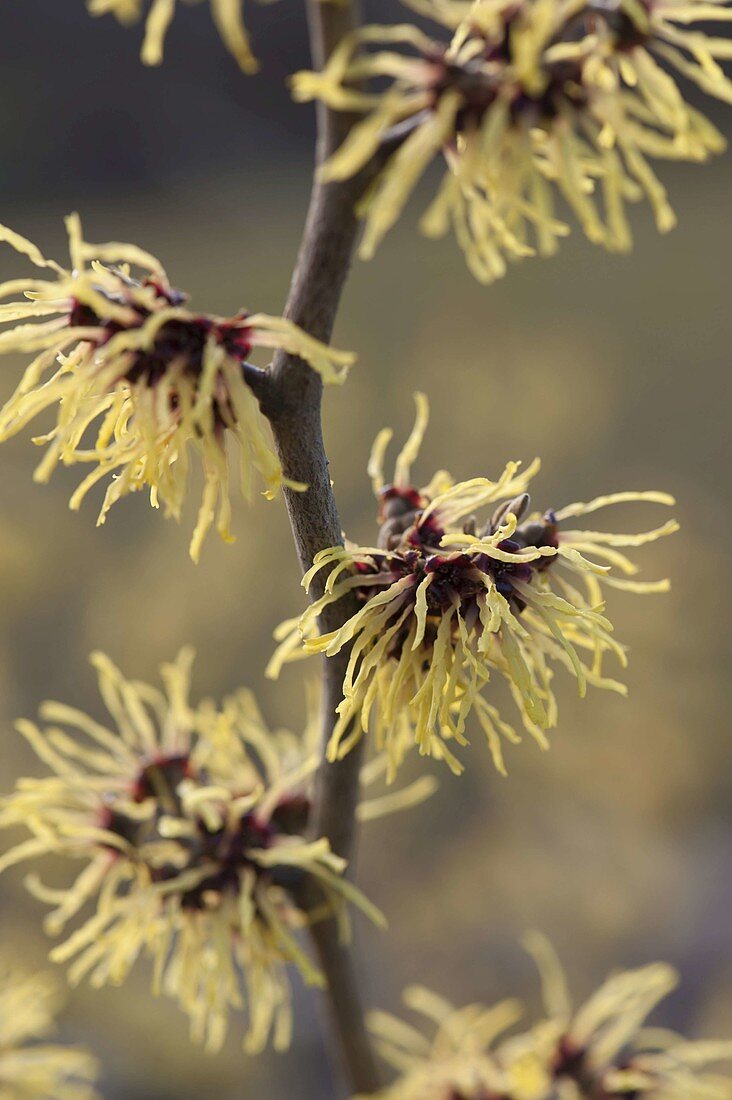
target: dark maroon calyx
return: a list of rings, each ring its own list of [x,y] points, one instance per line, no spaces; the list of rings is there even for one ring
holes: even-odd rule
[[[462,64],[456,64],[450,61],[445,61],[443,74],[437,86],[436,91],[438,96],[449,90],[454,90],[460,93],[463,103],[458,113],[456,122],[458,130],[462,130],[480,125],[488,109],[495,103],[500,83],[494,74],[486,72],[483,59],[476,58]]]
[[[556,548],[559,544],[559,524],[554,510],[548,510],[540,520],[531,520],[517,527],[512,537],[514,541],[524,548],[533,547],[552,547]]]
[[[271,814],[270,821],[271,826],[278,832],[288,835],[302,835],[306,830],[309,820],[311,809],[311,801],[306,795],[291,795],[282,799]]]
[[[546,84],[540,93],[529,92],[521,87],[517,87],[510,104],[510,112],[513,122],[525,125],[538,125],[551,123],[569,106],[574,112],[586,104],[588,97],[583,85],[583,73],[581,64],[576,61],[558,61],[546,66]]]
[[[419,516],[415,524],[405,533],[405,542],[415,547],[430,550],[438,549],[445,534],[445,529],[440,523],[436,514],[432,512],[427,517]]]
[[[428,611],[443,612],[457,605],[461,605],[484,589],[485,583],[473,559],[467,554],[460,553],[452,555],[432,555],[425,564],[425,573],[432,577],[426,593]]]
[[[73,298],[69,314],[69,326],[74,327],[100,327],[106,329],[106,339],[123,328],[137,327],[134,323],[124,326],[99,313],[92,306]],[[182,305],[188,298],[184,293],[168,287],[153,279],[147,279],[144,283],[140,283],[124,274],[121,270],[113,269],[113,274],[123,288],[128,287],[133,290],[139,290],[143,287],[153,288],[156,296],[168,305],[174,307]],[[111,305],[124,307],[137,313],[140,325],[153,312],[150,308],[134,301],[125,295],[123,290],[115,292],[104,286],[94,285],[93,289],[99,297],[108,301]]]
[[[175,288],[164,285],[158,280],[152,277],[147,277],[142,285],[153,289],[157,297],[163,299],[172,307],[178,307],[183,305],[187,302],[189,297],[186,293]]]
[[[86,304],[73,299],[69,315],[69,327],[101,327],[103,324],[94,310]]]
[[[246,325],[247,313],[242,312],[230,321],[218,322],[214,329],[214,334],[217,340],[231,357],[243,362],[247,359],[253,349],[253,337],[251,328]]]
[[[591,0],[587,9],[590,29],[594,30],[593,21],[601,21],[611,32],[614,38],[614,44],[620,51],[626,51],[645,44],[649,37],[648,31],[639,26],[630,16],[619,0]],[[650,0],[639,0],[639,5],[649,16],[651,9]]]
[[[213,832],[200,820],[198,841],[191,855],[190,867],[201,863],[214,865],[214,869],[195,887],[184,894],[181,901],[184,908],[195,909],[208,908],[211,895],[221,895],[228,892],[238,894],[241,887],[240,876],[245,869],[252,869],[256,875],[267,874],[247,854],[253,849],[267,849],[275,836],[275,830],[271,823],[260,822],[254,813],[243,815],[233,826],[225,825]]]
[[[500,38],[485,40],[484,50],[461,64],[450,59],[445,52],[435,51],[428,59],[433,65],[431,88],[433,110],[446,91],[457,90],[463,101],[455,122],[458,132],[477,128],[500,94],[505,94],[514,60],[511,31],[527,4],[518,2],[502,13],[502,33]],[[568,107],[575,111],[587,105],[588,95],[585,86],[583,59],[565,59],[544,63],[544,86],[539,92],[515,84],[510,105],[511,118],[517,124],[529,125],[552,122]],[[612,36],[613,48],[624,53],[648,42],[650,30],[631,18],[621,0],[590,0],[584,8],[569,18],[553,37],[550,45],[578,42],[590,35],[604,30]],[[640,0],[641,8],[650,14],[653,0]],[[484,32],[476,25],[471,36],[484,41]]]
[[[495,100],[499,86],[494,75],[485,71],[484,61],[497,59],[487,53],[460,63],[451,58],[446,47],[435,44],[435,48],[423,57],[429,67],[425,79],[425,89],[430,98],[429,107],[435,111],[443,95],[451,91],[458,91],[463,101],[455,121],[458,131],[479,125],[487,110]],[[476,37],[483,38],[478,30]]]
[[[520,525],[513,534],[512,539],[521,549],[538,548],[548,548],[557,549],[559,545],[559,523],[553,510],[548,510],[539,521],[532,520]],[[549,568],[555,559],[556,555],[547,555],[535,560],[532,564],[534,569],[538,572],[542,572]]]
[[[506,562],[490,559],[489,568],[492,573],[498,587],[503,579],[520,581],[526,583],[531,580],[534,570],[534,563],[530,561]],[[509,554],[520,554],[523,548],[520,543],[511,537],[503,540],[497,544],[497,549]]]
[[[171,319],[159,328],[151,347],[135,352],[132,364],[124,375],[130,383],[142,382],[151,387],[160,381],[169,371],[172,364],[179,364],[186,375],[197,378],[202,374],[204,352],[212,326],[206,317],[189,319]]]
[[[352,565],[356,573],[365,576],[374,576],[383,571],[387,559],[385,555],[384,557],[379,559],[378,563],[374,565],[369,562],[357,561]]]
[[[356,573],[366,578],[378,578],[377,582],[370,584],[366,584],[356,589],[356,597],[363,602],[367,602],[376,590],[388,587],[396,581],[413,573],[417,565],[416,554],[414,561],[409,560],[409,556],[402,553],[385,553],[371,562],[357,562],[354,566]]]
[[[497,507],[490,519],[483,529],[482,536],[489,536],[496,533],[500,527],[507,523],[509,515],[513,516],[517,522],[521,520],[530,505],[530,495],[525,492],[518,496],[502,503]]]
[[[632,1068],[632,1060],[627,1056],[620,1055],[612,1064],[600,1067],[592,1065],[590,1048],[579,1046],[568,1036],[564,1036],[558,1044],[552,1065],[552,1075],[555,1080],[568,1079],[574,1081],[587,1100],[639,1100],[645,1090],[635,1089],[631,1090],[612,1088],[607,1084],[608,1074],[615,1070],[627,1070]]]
[[[186,778],[191,777],[190,759],[188,754],[174,754],[155,758],[143,766],[133,785],[132,798],[137,803],[141,803],[150,798],[154,798],[178,806],[178,786]]]
[[[559,1041],[552,1063],[552,1073],[555,1078],[566,1077],[576,1080],[580,1080],[586,1072],[586,1066],[587,1052],[586,1048],[575,1043],[570,1037],[565,1035]]]
[[[252,350],[252,331],[245,323],[246,314],[242,313],[230,321],[216,322],[204,315],[169,318],[158,328],[150,345],[129,354],[129,364],[123,376],[130,384],[141,383],[152,388],[168,374],[172,366],[176,366],[187,378],[197,379],[202,375],[206,345],[212,337],[233,358],[243,363]],[[95,287],[96,292],[112,304],[124,306],[134,315],[124,324],[99,314],[92,306],[74,299],[69,312],[69,325],[73,327],[96,328],[101,330],[100,335],[93,340],[94,346],[101,347],[119,332],[141,328],[153,314],[153,309],[100,287]],[[143,285],[152,288],[160,301],[158,310],[181,305],[186,301],[186,295],[149,278]],[[222,407],[220,402],[215,402],[215,411],[222,424],[232,421],[231,409]],[[139,290],[141,285],[118,274],[120,280]],[[174,392],[171,396],[172,407],[177,407],[178,397]]]
[[[515,582],[529,583],[533,577],[535,562],[508,562],[500,561],[486,554],[481,553],[475,556],[474,560],[477,567],[484,573],[489,574],[495,585],[496,589],[510,604],[513,611],[521,613],[525,606],[525,602],[515,589]],[[507,553],[516,554],[520,553],[522,547],[512,539],[504,539],[498,545],[498,549],[502,550]]]
[[[449,90],[459,91],[463,101],[456,119],[456,128],[459,132],[479,128],[487,112],[494,104],[500,94],[506,93],[508,72],[513,62],[511,43],[510,16],[503,38],[487,43],[483,54],[460,65],[444,58],[433,88],[435,104]],[[514,87],[509,109],[512,121],[526,123],[550,121],[559,115],[563,105],[581,106],[587,99],[583,86],[583,72],[581,60],[562,60],[548,63],[544,70],[546,79],[543,89],[538,93],[526,89],[517,83]],[[573,41],[580,32],[580,19],[576,26],[568,24],[555,41]],[[582,25],[587,24],[587,17],[582,16]],[[475,37],[483,38],[478,30]],[[518,4],[514,16],[521,9]]]
[[[399,487],[390,484],[383,487],[378,494],[379,503],[378,520],[382,522],[424,508],[426,503],[425,499],[416,487]]]
[[[124,299],[123,295],[114,295],[102,288],[94,287],[97,292],[111,303],[122,306],[135,311],[137,318],[134,323],[122,324],[118,321],[100,315],[88,304],[73,299],[69,315],[69,327],[95,328],[101,330],[99,336],[91,342],[95,348],[102,347],[116,334],[127,329],[140,327],[150,314],[150,310],[138,305],[133,305]]]
[[[377,521],[381,524],[377,544],[385,549],[396,549],[418,521],[427,502],[419,490],[413,487],[399,487],[392,485],[387,485],[379,491]]]
[[[98,822],[99,828],[111,833],[133,846],[139,838],[140,823],[121,812],[111,802],[102,808]],[[102,846],[108,847],[111,852],[118,853],[118,848],[112,844]]]

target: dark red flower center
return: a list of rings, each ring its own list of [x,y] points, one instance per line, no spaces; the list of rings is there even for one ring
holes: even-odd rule
[[[248,856],[250,849],[267,849],[277,837],[299,835],[306,831],[310,812],[310,801],[305,795],[287,794],[280,799],[267,821],[263,821],[255,811],[226,819],[220,827],[212,829],[201,816],[193,821],[194,830],[174,839],[185,855],[184,870],[211,865],[211,870],[201,882],[182,896],[183,907],[198,909],[208,907],[213,895],[239,891],[241,871],[248,868],[259,877],[265,877],[283,886],[288,886],[288,871],[264,869]],[[100,827],[116,835],[144,854],[145,845],[161,841],[160,821],[162,817],[183,817],[179,786],[184,779],[209,783],[208,775],[195,773],[188,754],[169,754],[147,762],[141,767],[130,791],[133,802],[140,804],[155,800],[154,814],[142,820],[124,813],[113,796],[107,796],[99,817]],[[154,881],[169,881],[181,873],[181,864],[172,862],[150,869]],[[116,854],[118,850],[110,844],[108,849]]]
[[[598,1067],[592,1064],[589,1050],[576,1044],[569,1036],[563,1036],[556,1049],[552,1066],[552,1074],[555,1080],[566,1079],[574,1081],[589,1100],[640,1100],[641,1090],[621,1090],[607,1088],[607,1070],[630,1068],[630,1062],[628,1058],[619,1057],[611,1066]]]
[[[224,348],[229,356],[241,362],[245,361],[252,349],[251,331],[246,324],[247,313],[243,312],[230,321],[215,321],[204,315],[170,319],[159,328],[150,346],[133,353],[131,363],[122,375],[131,383],[141,382],[148,386],[155,386],[175,365],[184,375],[198,379],[203,370],[205,348],[211,336]],[[101,329],[102,333],[94,342],[96,347],[102,347],[114,336],[123,330],[140,328],[150,317],[153,311],[139,303],[126,300],[123,293],[115,295],[97,286],[96,291],[113,303],[128,306],[136,313],[136,320],[125,326],[118,321],[102,316],[86,303],[74,299],[69,314],[69,325],[73,327],[91,327]],[[152,286],[163,308],[181,305],[187,299],[181,292],[163,287],[157,282],[149,280],[143,285]]]
[[[174,754],[167,756],[160,756],[143,766],[133,786],[132,798],[137,803],[141,803],[151,798],[177,799],[177,789],[181,781],[191,775],[189,754]]]
[[[457,131],[477,128],[500,95],[505,96],[507,89],[505,68],[513,63],[512,29],[527,6],[518,0],[512,10],[504,11],[501,39],[486,39],[482,54],[461,64],[450,59],[446,50],[434,51],[425,58],[432,63],[434,74],[431,86],[434,106],[448,90],[458,90],[464,103],[457,117]],[[557,117],[565,106],[575,109],[584,105],[588,96],[583,85],[583,64],[581,60],[565,59],[545,63],[543,89],[536,93],[516,85],[510,105],[511,116],[516,121],[549,121]],[[648,42],[648,33],[632,19],[619,0],[592,0],[583,9],[569,18],[548,45],[577,42],[603,28],[610,32],[615,48],[622,53]],[[640,0],[641,6],[650,12],[652,0]],[[476,38],[484,38],[479,26],[473,31]]]

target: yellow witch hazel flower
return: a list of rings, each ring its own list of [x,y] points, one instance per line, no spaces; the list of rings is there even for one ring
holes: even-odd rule
[[[89,13],[96,16],[112,13],[124,25],[136,24],[142,18],[143,12],[147,11],[141,58],[146,65],[158,65],[162,62],[166,36],[176,10],[176,0],[86,0]],[[242,13],[243,0],[209,0],[212,18],[224,44],[243,72],[250,74],[258,71],[258,64],[252,52]],[[189,5],[202,2],[202,0],[185,0]]]
[[[509,1084],[508,1096],[520,1100],[642,1100],[729,1100],[732,1096],[732,1077],[711,1075],[707,1068],[715,1063],[732,1061],[732,1041],[689,1041],[666,1029],[646,1027],[646,1020],[659,1003],[677,987],[679,977],[673,967],[660,962],[613,974],[580,1008],[573,1009],[562,968],[550,943],[539,933],[528,934],[524,943],[535,959],[540,970],[547,1018],[527,1033],[507,1040],[495,1053]]]
[[[74,924],[65,941],[51,951],[51,961],[70,964],[69,977],[74,984],[87,976],[94,987],[123,981],[138,957],[146,954],[154,963],[154,989],[175,999],[190,1017],[193,1038],[215,1051],[224,1041],[229,1013],[245,1007],[248,1018],[245,1048],[257,1052],[271,1040],[277,1050],[288,1046],[292,1027],[288,965],[293,963],[307,983],[321,986],[323,979],[298,942],[298,931],[314,921],[334,914],[345,937],[349,930],[348,903],[353,903],[378,925],[384,922],[379,912],[344,878],[345,861],[332,852],[326,839],[305,839],[310,813],[310,781],[318,763],[314,711],[304,737],[268,729],[251,692],[241,690],[218,707],[208,700],[195,707],[188,701],[192,652],[184,649],[174,663],[162,666],[163,691],[125,678],[105,655],[93,655],[101,695],[113,721],[110,727],[61,702],[43,705],[44,730],[25,720],[17,726],[52,774],[43,778],[24,778],[0,806],[0,826],[24,828],[31,834],[0,858],[0,870],[51,854],[80,862],[82,870],[68,888],[51,888],[32,873],[25,882],[32,895],[53,906],[45,929],[55,937]],[[434,785],[420,780],[400,792],[379,795],[363,804],[362,817],[367,819],[419,802],[430,794]],[[297,902],[298,891],[307,882],[318,906],[305,912]],[[384,770],[380,762],[368,766],[364,779],[373,783]]]
[[[576,678],[581,696],[589,684],[625,694],[624,686],[606,675],[602,667],[609,653],[626,664],[625,648],[612,637],[612,626],[604,614],[603,585],[639,593],[666,592],[668,581],[643,582],[632,578],[638,567],[622,552],[676,531],[675,520],[644,533],[623,535],[567,527],[567,521],[593,513],[609,505],[635,501],[672,505],[673,497],[661,492],[619,492],[543,513],[530,513],[527,488],[539,468],[538,460],[522,471],[518,462],[509,462],[496,482],[483,477],[456,483],[442,470],[424,489],[414,486],[410,472],[428,422],[427,398],[418,393],[416,425],[397,461],[394,483],[384,483],[383,457],[391,432],[379,433],[368,466],[380,505],[381,529],[377,547],[339,545],[320,552],[302,582],[306,589],[321,570],[328,570],[324,594],[297,619],[283,623],[276,635],[281,643],[270,664],[269,675],[277,675],[284,661],[319,652],[331,656],[350,646],[338,718],[328,750],[331,760],[344,756],[372,725],[377,748],[387,754],[391,778],[396,772],[411,734],[421,754],[443,759],[456,774],[463,769],[452,748],[467,744],[466,721],[474,711],[487,739],[496,767],[505,774],[501,742],[521,740],[484,694],[493,672],[506,679],[527,731],[545,748],[545,731],[557,725],[557,703],[552,687],[553,665],[563,666]],[[362,606],[339,630],[320,635],[317,618],[325,607],[354,591]],[[488,520],[479,523],[474,514],[489,506],[493,511]]]
[[[294,76],[294,97],[299,100],[319,98],[334,108],[366,114],[322,171],[325,179],[347,179],[370,161],[388,138],[402,135],[362,205],[366,225],[360,255],[368,259],[399,216],[418,181],[435,157],[444,157],[448,172],[420,224],[427,236],[443,236],[451,226],[473,274],[486,284],[505,274],[507,262],[537,253],[550,256],[569,229],[554,213],[557,190],[591,241],[621,252],[632,245],[625,203],[648,198],[660,232],[673,228],[676,219],[648,158],[702,162],[725,147],[724,139],[708,119],[684,100],[673,71],[723,102],[732,103],[732,84],[718,62],[732,58],[732,41],[708,34],[698,26],[732,19],[729,0],[481,0],[414,0],[413,6],[455,33],[447,45],[411,25],[369,26],[347,39],[333,54],[323,73],[302,72]],[[384,91],[374,92],[367,83],[375,77],[388,82]]]
[[[396,1083],[374,1095],[381,1100],[645,1100],[728,1100],[732,1095],[732,1078],[711,1074],[709,1066],[732,1059],[732,1041],[689,1041],[667,1030],[644,1026],[649,1013],[677,985],[677,974],[662,962],[612,975],[586,1003],[573,1013],[560,965],[545,938],[535,934],[527,938],[527,946],[537,958],[543,976],[547,1018],[524,1034],[505,1037],[505,1033],[522,1015],[517,1001],[505,1001],[491,1008],[476,1004],[459,1009],[423,987],[410,987],[403,996],[407,1006],[426,1020],[433,1034],[431,1039],[421,1030],[385,1012],[372,1012],[369,1023],[380,1053],[399,1073]]]
[[[46,409],[57,409],[56,427],[34,441],[49,446],[34,475],[37,481],[46,482],[59,462],[93,466],[71,498],[70,507],[77,509],[90,488],[111,475],[98,520],[102,524],[111,506],[127,494],[147,487],[153,507],[162,502],[167,514],[179,518],[186,494],[192,456],[199,456],[206,484],[190,548],[191,558],[198,560],[203,539],[215,521],[220,537],[230,542],[230,470],[226,441],[235,439],[239,452],[239,475],[244,496],[251,500],[257,476],[262,480],[265,496],[273,496],[284,480],[256,399],[244,376],[247,358],[254,348],[281,348],[303,357],[327,383],[341,382],[354,356],[327,348],[285,319],[243,311],[230,319],[190,311],[184,294],[172,288],[159,261],[136,246],[114,242],[95,246],[84,241],[78,215],[67,218],[72,270],[68,271],[43,256],[34,244],[1,225],[0,238],[37,266],[52,271],[54,279],[18,278],[0,285],[0,315],[0,325],[13,326],[0,333],[0,352],[35,353],[15,391],[0,412],[0,441],[10,438]]]
[[[84,1049],[46,1042],[53,1029],[59,1006],[57,985],[49,975],[21,973],[5,959],[0,959],[0,1097],[4,1100],[94,1100],[98,1095],[94,1086],[98,1068],[96,1060]]]
[[[498,1037],[520,1019],[521,1007],[516,1000],[507,1000],[490,1007],[474,1004],[458,1009],[438,995],[420,985],[405,989],[403,999],[406,1006],[420,1017],[433,1034],[429,1039],[423,1028],[415,1027],[389,1013],[378,1011],[369,1012],[368,1023],[376,1049],[386,1063],[399,1072],[395,1083],[373,1095],[381,1100],[512,1100],[512,1096],[504,1091],[505,1077],[495,1059],[492,1049]]]

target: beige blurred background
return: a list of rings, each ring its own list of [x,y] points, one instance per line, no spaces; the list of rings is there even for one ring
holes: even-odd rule
[[[419,469],[425,480],[439,464],[462,476],[496,473],[508,458],[545,459],[533,499],[541,508],[622,488],[662,488],[677,494],[682,533],[643,552],[648,575],[673,577],[669,597],[612,596],[610,608],[620,638],[632,646],[628,701],[596,692],[580,703],[568,678],[560,687],[562,719],[548,754],[528,742],[508,752],[509,779],[498,777],[477,734],[461,781],[442,771],[440,793],[413,816],[371,825],[358,852],[360,883],[391,920],[388,938],[357,926],[369,1003],[395,1009],[402,986],[417,979],[462,1002],[519,993],[535,1005],[537,982],[517,939],[529,926],[546,930],[561,952],[578,995],[585,995],[613,967],[664,957],[682,970],[685,984],[658,1019],[703,1036],[732,1032],[729,714],[730,529],[729,396],[732,155],[710,166],[665,169],[681,227],[665,239],[654,234],[647,211],[639,212],[634,256],[609,258],[574,234],[557,261],[527,261],[499,285],[485,289],[471,281],[452,242],[427,243],[414,232],[418,201],[372,263],[355,266],[336,333],[338,344],[359,351],[348,387],[327,393],[325,434],[344,525],[352,537],[371,542],[373,505],[364,468],[372,437],[385,422],[407,432],[415,387],[430,393],[434,416]],[[204,8],[180,8],[163,70],[144,70],[137,62],[138,33],[86,16],[82,0],[6,0],[0,11],[0,218],[63,260],[62,214],[79,208],[90,239],[132,239],[162,257],[174,283],[189,290],[200,307],[226,313],[244,304],[278,313],[284,299],[307,199],[312,118],[308,109],[290,105],[282,78],[306,60],[300,9],[290,0],[252,13],[264,75],[243,79],[218,43]],[[96,530],[93,500],[76,516],[65,504],[78,474],[62,470],[49,488],[31,484],[36,453],[27,436],[2,447],[0,489],[0,697],[4,791],[33,764],[11,725],[52,696],[100,713],[87,653],[102,647],[132,675],[148,677],[186,641],[196,644],[195,692],[220,695],[244,682],[257,690],[271,720],[298,727],[302,699],[300,673],[293,668],[276,687],[262,680],[273,626],[300,607],[301,595],[286,517],[280,503],[236,507],[236,545],[228,548],[211,537],[197,569],[185,553],[194,511],[179,529],[136,497],[116,506],[104,528]],[[236,1020],[225,1053],[213,1060],[188,1044],[185,1020],[172,1005],[149,997],[144,964],[124,989],[71,993],[62,1033],[90,1044],[105,1062],[104,1095],[127,1100],[325,1100],[334,1094],[316,997],[298,987],[296,1043],[287,1056],[245,1059]],[[0,881],[0,938],[35,967],[45,960],[41,905],[25,898],[21,870]],[[616,516],[639,529],[667,516],[639,508]],[[0,367],[0,397],[12,390],[18,363]],[[0,274],[17,270],[10,254],[1,253]]]

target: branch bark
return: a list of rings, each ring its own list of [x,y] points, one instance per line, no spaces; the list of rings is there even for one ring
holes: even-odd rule
[[[322,383],[319,376],[300,358],[280,352],[274,358],[266,388],[258,394],[263,412],[269,418],[285,476],[309,486],[306,492],[283,491],[301,569],[308,570],[317,551],[342,542],[341,526],[331,484],[321,425]],[[364,176],[339,183],[324,184],[315,177],[302,241],[284,314],[320,341],[329,342],[359,229],[354,207],[366,183]],[[323,759],[316,780],[312,828],[315,835],[327,838],[334,852],[350,860],[353,855],[362,745],[336,764],[325,761],[325,748],[335,723],[335,709],[340,701],[347,652],[323,661],[322,728]],[[333,920],[313,925],[313,942],[327,981],[332,1023],[352,1089],[366,1094],[377,1090],[379,1081],[364,1018],[353,961],[347,946],[340,942]],[[358,17],[353,3],[306,0],[313,64],[320,69],[336,45],[357,26]],[[318,103],[316,164],[321,164],[340,144],[353,121],[348,115],[331,111]],[[324,631],[337,629],[356,609],[354,601],[345,599],[325,610],[321,624]],[[310,597],[321,595],[323,581],[318,574]]]

